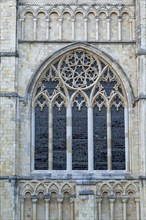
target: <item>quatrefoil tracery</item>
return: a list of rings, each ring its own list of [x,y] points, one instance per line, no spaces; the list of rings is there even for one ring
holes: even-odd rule
[[[37,85],[35,96],[35,102],[37,102],[42,109],[45,106],[39,103],[39,98],[41,94],[46,97],[47,97],[48,101],[54,103],[60,110],[63,105],[67,105],[72,99],[72,105],[76,103],[79,109],[82,107],[82,104],[86,104],[87,107],[90,102],[94,106],[96,105],[100,110],[103,105],[107,106],[109,102],[111,106],[114,105],[118,111],[119,106],[124,106],[124,94],[123,89],[121,83],[115,73],[111,70],[109,66],[102,63],[96,56],[89,52],[79,49],[64,55],[59,61],[52,63],[48,71],[42,75]],[[83,103],[78,101],[80,94],[84,94],[85,99]],[[60,103],[54,98],[58,96],[63,97],[64,101]],[[104,101],[99,100],[98,96],[104,97]],[[118,97],[120,101],[116,102],[114,97]]]

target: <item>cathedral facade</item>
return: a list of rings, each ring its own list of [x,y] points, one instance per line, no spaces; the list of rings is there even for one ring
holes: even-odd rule
[[[1,0],[0,31],[1,35],[0,46],[1,79],[0,86],[0,158],[1,162],[0,171],[0,219],[5,220],[146,220],[146,0],[140,0]]]

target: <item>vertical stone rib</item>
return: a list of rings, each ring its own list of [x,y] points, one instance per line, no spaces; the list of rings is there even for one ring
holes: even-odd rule
[[[67,116],[67,132],[66,130],[67,134],[67,171],[71,172],[72,168],[72,107],[67,107],[66,114],[67,114],[66,118]]]
[[[93,108],[89,107],[88,108],[88,169],[89,171],[93,171]]]
[[[108,166],[108,170],[111,170],[112,168],[112,154],[111,139],[111,113],[110,108],[108,105],[107,112],[107,152]]]
[[[51,105],[50,104],[49,111],[49,123],[48,121],[49,125],[49,140],[48,138],[49,142],[49,152],[48,150],[49,155],[48,156],[49,160],[48,164],[49,162],[49,170],[52,170],[53,168],[53,148],[52,150],[53,146],[53,110]]]

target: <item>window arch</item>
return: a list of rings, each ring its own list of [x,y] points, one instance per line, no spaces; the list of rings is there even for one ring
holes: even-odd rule
[[[125,170],[126,157],[125,146],[125,107],[127,107],[127,101],[124,88],[119,78],[112,68],[102,59],[93,53],[80,48],[68,52],[51,63],[47,70],[39,78],[36,84],[33,95],[33,105],[35,116],[33,122],[35,126],[34,143],[34,165],[35,170],[110,170]]]

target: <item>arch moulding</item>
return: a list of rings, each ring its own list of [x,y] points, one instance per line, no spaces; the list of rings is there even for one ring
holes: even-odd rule
[[[130,107],[133,105],[134,101],[134,97],[131,85],[127,76],[123,69],[111,56],[100,50],[94,46],[90,44],[84,43],[74,43],[62,48],[46,58],[36,69],[29,82],[26,91],[25,96],[25,100],[31,99],[31,95],[34,90],[36,83],[41,75],[42,74],[48,70],[50,64],[60,57],[73,50],[80,49],[82,49],[93,53],[98,57],[108,64],[111,69],[115,72],[121,81],[125,89],[128,103],[129,107]]]

